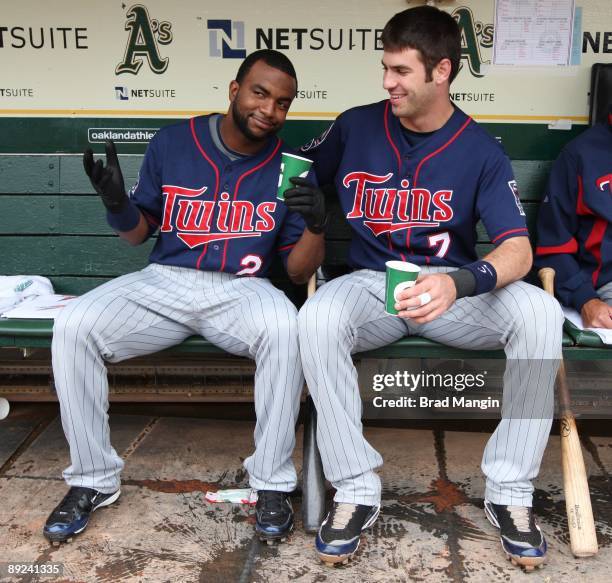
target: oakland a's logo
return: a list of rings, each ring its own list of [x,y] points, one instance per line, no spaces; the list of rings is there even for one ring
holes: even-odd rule
[[[466,61],[471,74],[476,77],[482,77],[485,75],[481,71],[481,65],[490,61],[483,61],[480,51],[480,47],[488,49],[493,46],[493,24],[485,24],[476,20],[470,8],[466,7],[458,7],[452,14],[459,26],[461,33],[461,68]]]
[[[158,74],[164,73],[168,66],[169,59],[161,57],[158,46],[170,44],[173,39],[171,30],[172,26],[170,22],[151,19],[146,8],[141,5],[134,5],[128,10],[125,30],[130,32],[123,61],[116,68],[116,74],[128,73],[137,74],[142,66],[145,56],[152,71]]]

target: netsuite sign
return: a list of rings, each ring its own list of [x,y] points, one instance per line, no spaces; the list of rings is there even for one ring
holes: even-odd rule
[[[382,28],[358,27],[307,27],[303,26],[271,27],[256,27],[251,42],[247,43],[246,39],[249,27],[244,21],[225,19],[207,20],[207,26],[209,33],[209,56],[216,58],[244,58],[250,50],[271,49],[282,51],[382,51]],[[482,77],[481,65],[490,61],[483,59],[482,49],[490,49],[493,45],[493,24],[478,21],[469,7],[459,7],[450,14],[458,21],[462,36],[462,65],[467,64],[471,74],[476,77]]]

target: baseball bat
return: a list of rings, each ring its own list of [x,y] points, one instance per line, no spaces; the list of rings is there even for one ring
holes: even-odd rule
[[[562,357],[557,375],[557,394],[559,402],[561,450],[564,487],[570,539],[570,545],[572,553],[575,557],[587,557],[595,555],[598,551],[598,547],[586,471],[580,442],[575,420],[570,406],[569,389],[563,358]],[[554,269],[546,267],[539,270],[538,274],[542,282],[545,291],[554,296],[554,281],[555,273]]]

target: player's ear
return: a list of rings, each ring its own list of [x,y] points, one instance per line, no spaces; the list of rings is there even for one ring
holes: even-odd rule
[[[239,89],[239,85],[237,81],[233,80],[232,80],[229,85],[229,98],[230,102],[233,102],[237,94]]]
[[[450,59],[446,58],[443,58],[436,64],[433,70],[433,79],[436,84],[441,84],[449,80],[452,69],[452,65]]]

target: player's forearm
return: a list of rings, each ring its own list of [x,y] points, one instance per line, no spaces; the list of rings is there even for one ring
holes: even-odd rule
[[[497,275],[497,281],[496,288],[500,288],[520,279],[526,275],[531,268],[533,259],[531,247],[528,237],[514,237],[504,241],[483,259],[492,264],[496,271]]]
[[[324,256],[324,234],[312,234],[307,228],[289,255],[287,261],[287,273],[292,282],[299,284],[304,284],[322,263]]]
[[[147,222],[141,212],[139,221],[136,227],[128,231],[117,231],[118,235],[124,240],[128,242],[130,245],[135,246],[140,244],[145,241],[148,235],[149,227]]]

